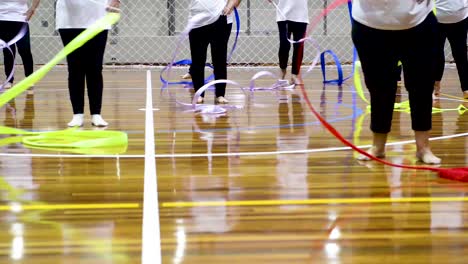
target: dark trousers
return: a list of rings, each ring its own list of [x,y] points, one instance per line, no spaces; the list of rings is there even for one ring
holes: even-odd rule
[[[215,23],[198,28],[192,29],[189,34],[192,63],[190,69],[193,84],[195,91],[201,88],[204,84],[205,75],[204,73],[207,56],[207,50],[209,44],[211,46],[212,64],[214,68],[214,75],[216,80],[227,79],[227,48],[230,34],[232,28],[232,24],[227,24],[227,20],[226,16],[221,16]],[[225,96],[226,84],[216,84],[215,93],[216,97]]]
[[[443,77],[445,66],[445,56],[444,49],[446,40],[448,39],[451,47],[452,52],[457,68],[461,86],[462,91],[468,91],[468,68],[467,45],[467,38],[468,18],[460,22],[451,24],[446,24],[438,23],[438,38],[437,42],[438,46],[437,50],[439,51],[436,57],[437,58],[436,75],[436,81],[440,81]]]
[[[6,76],[9,76],[14,67],[15,61],[16,51],[18,48],[18,52],[22,59],[25,73],[26,77],[32,74],[34,66],[30,43],[30,36],[29,27],[27,24],[27,31],[25,36],[21,39],[15,45],[9,46],[13,52],[12,55],[8,49],[3,49],[5,72]],[[18,34],[25,23],[24,22],[6,21],[0,21],[0,37],[3,41],[7,42],[11,40]],[[15,78],[11,78],[11,82],[13,82]]]
[[[280,68],[284,70],[287,68],[291,43],[287,40],[290,39],[292,34],[294,42],[304,38],[307,27],[307,23],[296,22],[290,21],[279,21],[278,24],[280,44],[278,56],[279,56],[279,60]],[[300,69],[302,64],[303,56],[304,43],[294,43],[293,46],[292,71],[292,74],[297,75],[300,73]]]
[[[108,31],[103,31],[74,52],[67,56],[68,70],[68,78],[69,92],[74,114],[80,114],[84,113],[84,105],[85,83],[87,87],[90,110],[91,114],[100,114],[102,105],[103,83],[102,69],[104,55],[107,39]],[[59,31],[63,44],[66,45],[72,41],[77,36],[85,29],[59,29]]]
[[[367,87],[370,93],[371,101],[371,130],[376,133],[390,133],[397,83],[396,74],[398,70],[398,59],[403,63],[405,87],[408,91],[411,109],[412,129],[416,131],[429,131],[432,127],[432,95],[434,87],[435,58],[436,47],[435,42],[437,34],[437,21],[433,13],[430,13],[423,23],[411,29],[395,31],[373,29],[353,20],[352,37],[360,58]]]

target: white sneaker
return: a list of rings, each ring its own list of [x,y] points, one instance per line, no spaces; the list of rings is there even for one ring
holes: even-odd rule
[[[229,102],[225,97],[221,96],[220,96],[216,98],[216,103],[221,104],[225,104]]]
[[[8,89],[12,87],[14,85],[10,82],[7,82],[4,87],[6,89]]]
[[[183,79],[191,79],[192,78],[190,73],[187,73],[183,75],[180,77]]]
[[[84,115],[82,114],[74,114],[72,119],[68,124],[69,127],[74,127],[79,126],[79,127],[83,126],[84,119]]]
[[[279,79],[279,81],[278,79],[274,86],[277,87],[283,87],[288,86],[290,85],[288,80],[283,79]]]
[[[97,114],[93,115],[92,116],[92,125],[98,127],[103,127],[108,126],[108,123],[103,119],[101,115]]]

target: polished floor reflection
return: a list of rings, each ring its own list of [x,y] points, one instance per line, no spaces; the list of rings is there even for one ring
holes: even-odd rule
[[[172,99],[159,88],[159,72],[155,70],[153,76],[153,96],[156,161],[159,204],[162,257],[164,263],[374,263],[464,263],[468,252],[468,184],[440,179],[434,173],[389,167],[373,162],[361,163],[355,160],[356,154],[346,148],[318,123],[305,104],[301,90],[244,92],[238,88],[228,87],[227,97],[233,105],[244,106],[221,115],[195,114],[177,106],[175,99],[189,103],[192,93],[189,87],[171,86]],[[18,135],[2,134],[0,140],[0,228],[0,263],[141,263],[144,183],[146,73],[142,71],[106,70],[103,116],[111,125],[106,129],[123,131],[128,134],[129,144],[124,153],[110,151],[103,156],[59,150],[32,149],[23,145]],[[64,129],[72,114],[66,87],[66,71],[56,70],[49,75],[30,93],[21,95],[0,110],[0,125],[26,130],[45,131]],[[434,106],[446,110],[433,114],[432,148],[443,160],[443,167],[468,167],[468,113],[458,106],[468,104],[457,99],[461,94],[455,69],[448,68],[444,77],[442,98],[434,102]],[[322,86],[319,74],[315,73],[304,77],[305,87],[314,106],[344,137],[360,146],[370,145],[369,118],[365,104],[353,91],[353,86]],[[394,112],[393,130],[388,141],[396,144],[388,147],[386,160],[399,164],[415,164],[413,137],[408,112]],[[247,86],[256,70],[231,70],[229,77]],[[273,81],[267,78],[257,81],[259,86],[267,86]],[[205,102],[213,102],[213,93],[208,91]],[[89,118],[83,129],[92,129]],[[403,102],[407,97],[404,91],[398,99]]]

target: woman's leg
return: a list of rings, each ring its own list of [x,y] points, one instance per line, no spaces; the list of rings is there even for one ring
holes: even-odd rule
[[[435,46],[436,44],[435,59],[435,77],[434,92],[434,96],[439,97],[440,95],[440,90],[441,86],[440,84],[443,77],[445,66],[445,44],[447,37],[447,25],[438,22],[437,27],[438,27]]]
[[[102,70],[103,68],[103,61],[107,40],[108,32],[107,30],[100,33],[83,46],[84,51],[86,58],[85,62],[85,66],[86,72],[85,71],[89,103],[90,111],[91,115],[100,115],[102,106],[103,82]]]
[[[429,144],[429,136],[432,125],[432,95],[434,88],[434,73],[436,65],[435,54],[439,52],[436,44],[437,32],[437,21],[434,14],[430,13],[424,22],[418,26],[409,30],[404,31],[402,35],[404,40],[400,43],[402,47],[402,61],[405,68],[404,74],[405,78],[405,85],[408,91],[411,110],[412,128],[415,132],[417,150],[416,156],[425,163],[434,164],[440,163],[440,159],[432,154]]]
[[[74,114],[84,114],[84,98],[85,78],[85,74],[84,59],[86,55],[82,53],[83,49],[81,47],[75,51],[67,56],[68,78],[70,98],[72,105]],[[65,46],[73,40],[77,36],[84,30],[82,29],[59,29],[60,36],[64,45]]]
[[[299,75],[301,66],[302,64],[303,57],[304,43],[294,43],[293,46],[292,70],[292,75]],[[289,21],[289,28],[293,35],[293,41],[297,41],[305,37],[305,33],[307,28],[307,23],[302,23]]]
[[[213,32],[210,45],[211,45],[211,49],[212,59],[214,70],[215,79],[218,80],[223,79],[227,79],[227,49],[228,43],[232,28],[232,24],[227,24],[226,16],[221,16],[219,20],[214,24],[214,32]],[[216,84],[215,94],[216,98],[225,96],[226,84],[222,83],[223,84]]]
[[[34,69],[34,65],[30,42],[30,36],[29,25],[27,25],[27,31],[25,36],[17,42],[17,46],[18,52],[22,59],[24,67],[25,75],[27,77],[33,73]]]
[[[467,45],[467,33],[468,17],[465,20],[458,23],[450,24],[447,25],[447,36],[450,43],[452,52],[457,68],[458,74],[460,81],[462,90],[466,98],[468,97],[468,68]]]
[[[288,29],[288,22],[286,21],[279,21],[278,23],[277,21],[279,33],[279,50],[278,54],[279,62],[280,69],[282,73],[281,79],[285,79],[287,66],[288,64],[289,54],[291,45],[288,39],[291,35],[291,33]]]
[[[189,34],[190,49],[192,62],[190,69],[190,73],[192,77],[193,86],[195,91],[198,91],[204,84],[204,73],[207,54],[207,50],[209,42],[208,37],[210,33],[207,26],[198,28],[192,29]],[[204,93],[200,96],[204,97]]]
[[[395,32],[374,29],[353,21],[352,32],[352,38],[358,52],[364,74],[366,85],[370,93],[371,113],[371,130],[373,133],[373,147],[369,150],[370,154],[379,157],[383,157],[385,152],[385,146],[387,135],[391,131],[392,118],[394,106],[397,82],[394,74],[398,71],[397,67],[399,57],[396,42],[401,41],[396,38],[397,36]],[[359,159],[364,160],[369,160],[364,156],[360,156]]]

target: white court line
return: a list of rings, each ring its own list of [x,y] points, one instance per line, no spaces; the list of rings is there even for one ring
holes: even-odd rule
[[[191,153],[169,154],[153,154],[153,158],[179,158],[202,157],[214,157],[244,156],[265,155],[292,154],[313,153],[336,151],[351,150],[351,147],[329,147],[331,148],[310,149],[283,151],[254,152],[244,152],[222,153],[205,153],[195,154]],[[37,154],[15,153],[0,153],[0,157],[29,157],[52,158],[118,158],[122,159],[127,158],[146,158],[148,155],[84,155],[62,154]],[[431,138],[428,140],[435,141],[463,137],[468,136],[468,133],[463,133],[459,134],[456,134]],[[395,146],[415,143],[414,139],[413,140],[402,141],[387,143],[386,146]],[[356,147],[363,149],[370,147],[372,145],[362,145]]]
[[[153,107],[151,73],[148,69],[147,74],[147,86],[145,122],[145,165],[144,182],[142,234],[142,264],[159,264],[162,262],[161,257],[161,242],[160,233],[159,210],[159,206],[157,190],[157,181],[155,155],[155,145],[154,124]]]

